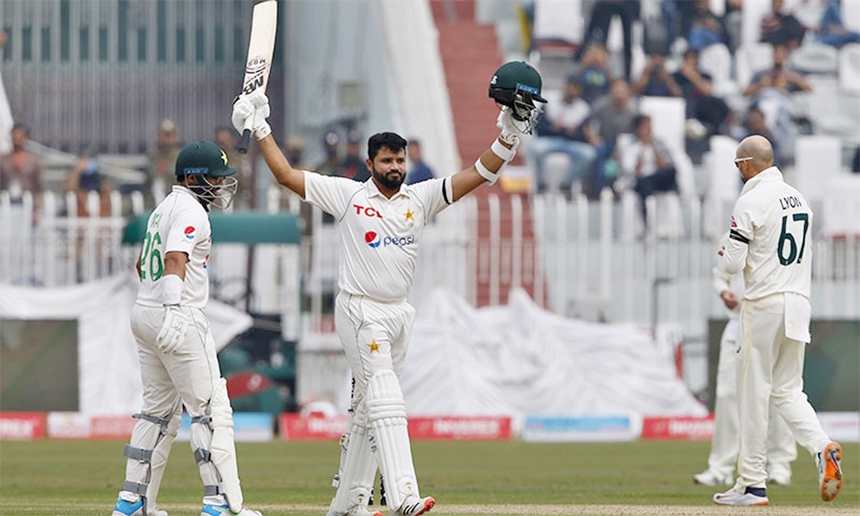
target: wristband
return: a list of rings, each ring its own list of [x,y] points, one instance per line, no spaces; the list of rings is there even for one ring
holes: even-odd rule
[[[497,156],[504,161],[508,162],[514,158],[515,151],[504,146],[498,138],[494,140],[490,150]]]
[[[499,138],[506,143],[512,145],[518,140],[517,133],[514,132],[506,128],[502,128]]]
[[[478,158],[474,165],[475,168],[479,174],[491,185],[495,184],[499,177],[499,173],[493,173],[483,165],[480,158]]]
[[[254,129],[255,138],[259,141],[270,135],[272,131],[270,125],[265,121]]]
[[[180,305],[182,294],[184,287],[184,280],[177,275],[173,274],[169,274],[162,277],[160,281],[162,289],[162,302],[164,306],[173,305]]]

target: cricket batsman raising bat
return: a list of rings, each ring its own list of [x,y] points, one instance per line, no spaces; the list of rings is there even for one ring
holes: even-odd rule
[[[407,140],[394,132],[379,132],[368,138],[365,165],[371,176],[364,182],[302,170],[288,160],[277,144],[266,119],[270,111],[268,98],[258,90],[240,97],[234,104],[231,119],[237,131],[251,127],[261,153],[277,182],[335,218],[343,255],[338,276],[338,292],[335,303],[335,328],[355,381],[347,432],[341,443],[342,451],[336,492],[330,504],[327,516],[383,516],[368,506],[377,468],[385,479],[386,506],[394,516],[421,516],[437,505],[434,496],[421,496],[407,429],[407,411],[399,381],[411,336],[416,311],[407,300],[419,253],[422,231],[431,218],[481,185],[496,183],[505,164],[514,159],[521,134],[530,132],[540,117],[542,79],[536,70],[524,62],[510,62],[497,69],[490,83],[489,95],[502,107],[495,124],[500,130],[473,164],[458,172],[411,185],[404,183],[407,171]]]
[[[256,91],[265,94],[269,75],[271,67],[277,27],[277,0],[262,0],[253,7],[252,25],[241,95],[246,96]],[[250,123],[242,129],[239,145],[239,152],[243,154],[247,152],[251,131]]]

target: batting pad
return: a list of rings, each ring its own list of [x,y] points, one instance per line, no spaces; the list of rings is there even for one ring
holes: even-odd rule
[[[221,378],[212,395],[209,405],[209,415],[192,417],[190,440],[203,482],[206,497],[217,497],[222,494],[233,513],[240,512],[243,505],[243,496],[239,479],[234,440],[232,412],[226,388],[226,380]],[[222,501],[218,498],[205,498],[206,503],[220,505]]]
[[[162,419],[144,414],[136,414],[132,416],[138,420],[133,429],[129,444],[124,447],[123,455],[127,457],[126,476],[120,497],[131,502],[135,502],[141,497],[146,498],[148,494],[152,475],[152,465],[154,460],[160,460],[155,455],[154,450],[166,440],[172,420]],[[179,422],[177,421],[173,428],[173,436],[175,437]],[[168,454],[172,438],[168,444]],[[161,479],[157,478],[159,485]]]
[[[369,434],[366,421],[366,415],[358,410],[350,416],[348,431],[342,444],[343,450],[338,489],[330,505],[329,515],[344,515],[353,507],[357,505],[367,507],[372,490],[377,467],[375,458],[370,447]]]
[[[151,467],[149,484],[146,495],[147,501],[147,511],[154,511],[157,507],[157,499],[158,493],[172,445],[176,437],[181,421],[181,402],[178,397],[173,414],[167,424],[166,428],[166,432],[153,449],[150,465]]]
[[[405,405],[397,376],[390,370],[373,374],[368,383],[366,401],[368,418],[372,432],[370,445],[375,448],[380,471],[385,479],[387,504],[390,509],[396,512],[408,497],[419,495],[418,486],[412,460],[407,425]]]

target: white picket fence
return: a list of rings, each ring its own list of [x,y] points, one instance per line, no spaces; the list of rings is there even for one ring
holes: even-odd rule
[[[728,217],[725,207],[705,207],[695,199],[649,199],[650,231],[643,231],[635,198],[625,197],[619,203],[608,197],[596,202],[551,195],[530,197],[489,195],[486,199],[467,197],[440,214],[425,231],[411,300],[418,308],[433,288],[445,287],[477,305],[503,303],[509,288],[525,287],[541,305],[558,314],[596,320],[630,323],[652,328],[661,323],[676,323],[686,336],[696,339],[704,337],[708,317],[721,318],[725,314],[710,286],[716,236],[703,231],[703,218]],[[19,204],[0,193],[0,284],[28,284],[52,287],[84,282],[131,270],[140,249],[122,245],[122,237],[127,218],[120,215],[124,208],[140,206],[139,201],[114,194],[110,200],[110,217],[78,217],[74,196],[63,197],[47,192],[39,223],[32,225],[33,201],[28,195]],[[815,318],[857,318],[860,314],[860,234],[827,236],[814,232],[813,310]],[[281,313],[278,268],[284,266],[276,250],[262,248],[253,254],[254,270],[249,272],[246,247],[234,244],[218,244],[216,234],[212,266],[213,295],[225,297],[239,307],[246,292],[245,279],[251,275],[256,312]],[[320,210],[313,210],[311,235],[302,242],[301,263],[286,265],[303,268],[303,291],[311,298],[306,318],[316,328],[325,317],[324,298],[335,289],[338,254],[335,227],[324,223]],[[299,200],[291,195],[282,200],[280,190],[270,191],[270,210],[285,209],[298,212]],[[485,230],[479,231],[479,210],[485,212]],[[95,194],[88,199],[94,213],[99,201]]]

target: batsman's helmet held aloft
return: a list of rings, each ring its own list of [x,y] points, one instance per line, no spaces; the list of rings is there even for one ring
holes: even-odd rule
[[[511,61],[498,68],[491,79],[489,87],[489,97],[493,98],[497,103],[511,108],[514,119],[520,121],[532,121],[536,124],[542,113],[542,109],[534,104],[536,102],[547,103],[546,99],[541,96],[542,79],[538,71],[526,62],[520,61]]]
[[[215,143],[208,141],[196,141],[185,146],[178,155],[175,165],[175,176],[182,178],[188,175],[207,175],[213,177],[225,177],[237,174],[236,169],[228,166],[227,154]]]

